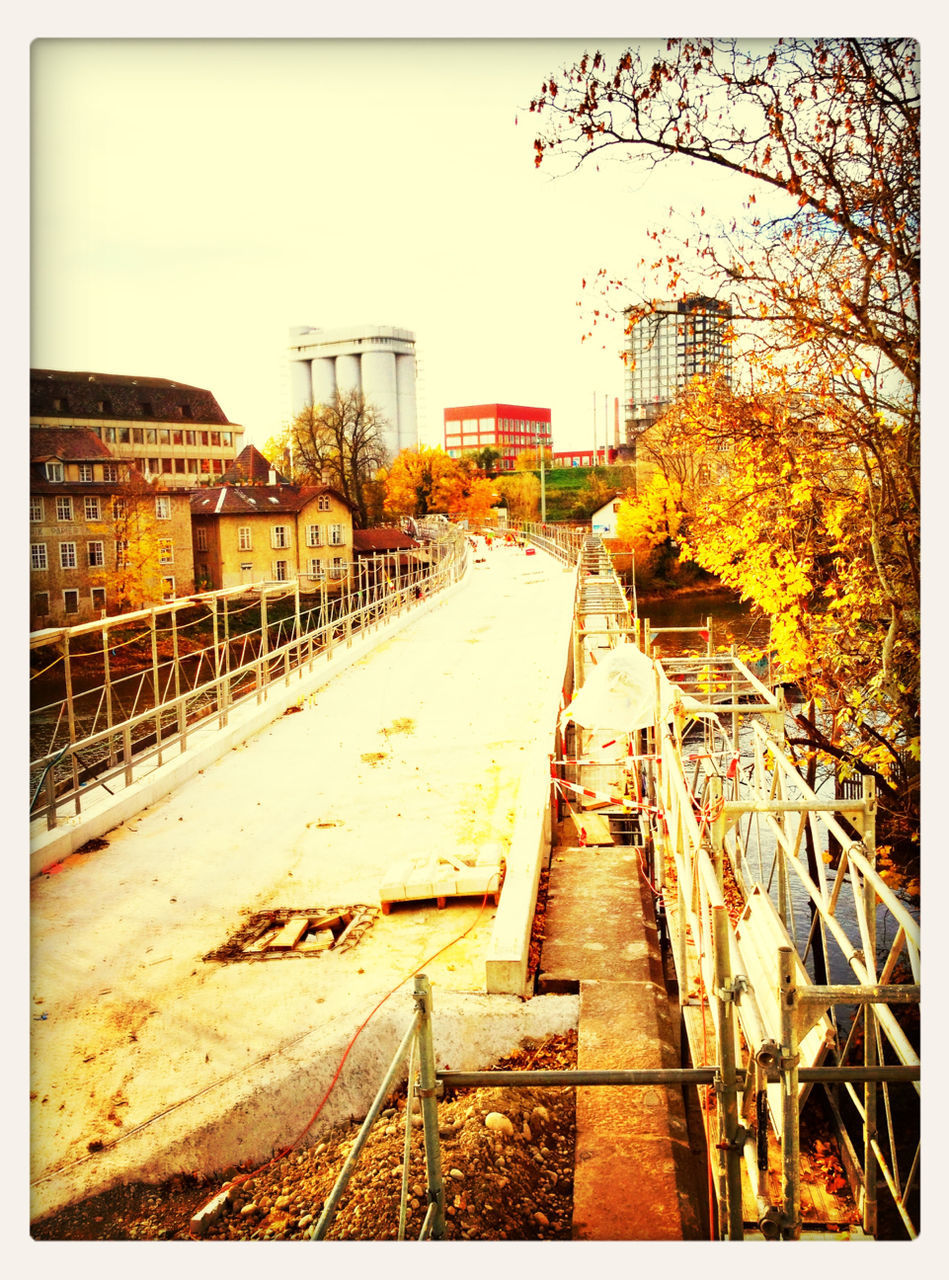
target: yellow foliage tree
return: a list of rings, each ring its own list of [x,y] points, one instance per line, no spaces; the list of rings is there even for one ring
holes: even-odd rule
[[[461,486],[461,465],[440,448],[421,446],[402,450],[382,477],[385,487],[384,509],[387,516],[423,516],[434,513],[447,513],[458,500]]]
[[[663,562],[677,558],[673,543],[681,530],[684,516],[681,485],[658,473],[652,479],[640,497],[629,491],[621,501],[617,519],[617,539],[633,553],[637,582],[645,582],[655,577]]]

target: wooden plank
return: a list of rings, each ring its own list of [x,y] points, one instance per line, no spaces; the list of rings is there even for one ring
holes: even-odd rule
[[[323,951],[331,948],[334,944],[334,935],[331,929],[323,929],[301,938],[295,949],[300,952]]]
[[[306,916],[294,916],[285,922],[279,933],[267,945],[272,949],[292,949],[297,943],[310,926],[310,919]]]

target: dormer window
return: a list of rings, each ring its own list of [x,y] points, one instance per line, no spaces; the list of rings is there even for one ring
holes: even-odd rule
[[[192,410],[190,404],[179,404],[180,417],[190,419],[192,418]]]
[[[67,400],[63,397],[53,397],[53,410],[56,412],[66,412],[68,408]]]
[[[45,473],[47,481],[54,483],[61,483],[64,479],[64,473],[63,464],[59,461],[50,460],[45,463]]]
[[[112,413],[112,405],[110,400],[105,399],[97,402],[98,411],[104,413]]]
[[[154,412],[154,408],[151,402],[146,402],[142,401],[140,405],[140,409],[142,416],[152,418],[155,416]]]

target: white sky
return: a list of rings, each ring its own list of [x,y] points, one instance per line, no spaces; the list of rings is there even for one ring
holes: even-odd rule
[[[286,351],[289,326],[364,323],[400,326],[415,331],[420,367],[419,403],[423,443],[441,443],[444,406],[500,401],[551,407],[555,449],[592,445],[594,406],[601,441],[605,403],[624,393],[618,327],[582,343],[581,281],[605,267],[611,276],[628,276],[672,205],[680,214],[703,205],[730,217],[744,190],[682,166],[668,166],[645,180],[615,162],[555,179],[553,165],[533,166],[534,119],[526,109],[546,77],[589,47],[601,47],[611,60],[628,40],[41,40],[32,46],[32,366],[165,377],[206,387],[259,445],[289,417]]]

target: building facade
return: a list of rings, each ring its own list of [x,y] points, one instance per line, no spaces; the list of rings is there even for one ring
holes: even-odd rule
[[[262,582],[299,580],[303,591],[316,591],[324,583],[333,586],[345,582],[353,556],[352,508],[343,495],[327,486],[301,486],[257,483],[250,485],[230,484],[203,489],[191,494],[190,503],[196,583],[201,590],[219,589]]]
[[[32,428],[30,435],[30,629],[80,623],[192,592],[194,585],[189,495],[148,483],[127,463],[118,461],[96,434],[80,429]]]
[[[466,453],[477,452],[487,447],[497,450],[501,455],[497,465],[498,470],[513,470],[517,455],[527,450],[535,450],[541,447],[551,450],[552,441],[550,408],[495,403],[452,407],[444,409],[444,449],[453,458],[459,458]]]
[[[294,416],[308,406],[332,403],[337,391],[358,390],[385,420],[384,443],[391,460],[401,449],[418,447],[415,335],[411,331],[384,326],[353,326],[329,329],[298,326],[290,329],[289,353],[291,409]]]
[[[129,463],[148,480],[158,480],[164,488],[192,489],[222,476],[243,445],[243,427],[230,422],[209,390],[163,379],[84,372],[30,369],[30,427],[83,430],[95,434],[118,462]]]
[[[634,325],[630,332],[625,384],[626,430],[627,444],[633,444],[638,434],[659,418],[694,377],[706,377],[717,371],[730,383],[731,357],[729,334],[732,313],[729,304],[695,293],[674,305],[656,310]]]

